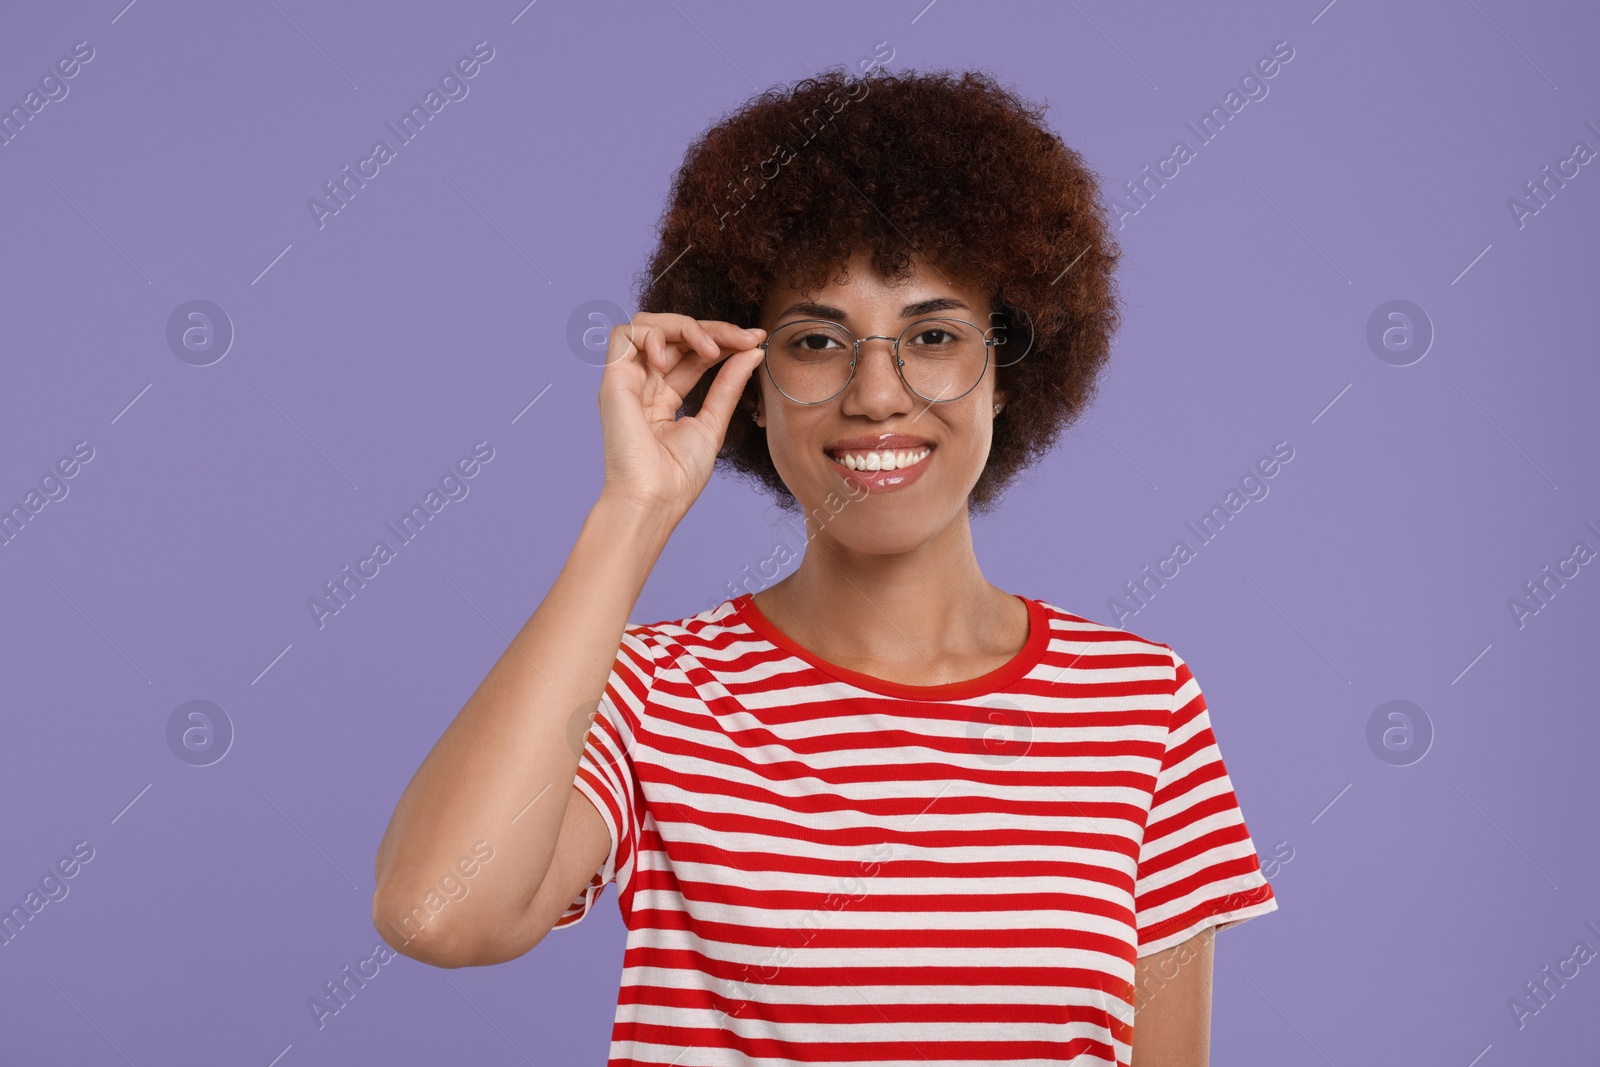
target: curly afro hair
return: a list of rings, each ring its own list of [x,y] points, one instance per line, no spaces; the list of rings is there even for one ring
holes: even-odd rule
[[[889,72],[880,68],[863,78],[837,68],[761,94],[707,130],[687,151],[661,216],[657,251],[635,280],[641,309],[753,325],[775,280],[804,291],[819,288],[856,253],[870,253],[872,267],[889,281],[907,278],[914,255],[951,266],[988,289],[1006,343],[995,347],[997,384],[1009,398],[994,427],[990,456],[968,500],[970,513],[986,513],[1020,472],[1041,459],[1091,402],[1121,316],[1113,272],[1120,256],[1093,171],[1042,119],[1044,108],[1029,104],[982,72]],[[751,376],[715,464],[771,492],[780,507],[793,510],[797,504],[772,463],[763,429],[752,420],[761,383]],[[714,376],[708,374],[684,397],[683,414],[697,414]]]

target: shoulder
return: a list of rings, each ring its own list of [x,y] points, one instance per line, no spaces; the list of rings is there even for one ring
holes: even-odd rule
[[[1174,668],[1179,661],[1169,645],[1126,629],[1099,622],[1073,612],[1043,599],[1029,598],[1039,605],[1050,629],[1052,639],[1084,645],[1101,646],[1104,653],[1112,655],[1131,656],[1142,658],[1151,657],[1170,663]]]
[[[692,615],[649,622],[629,622],[623,631],[623,641],[649,654],[653,660],[668,664],[682,651],[724,645],[737,634],[747,633],[748,629],[734,599],[729,599]]]

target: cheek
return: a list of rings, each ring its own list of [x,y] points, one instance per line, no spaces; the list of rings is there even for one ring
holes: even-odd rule
[[[775,411],[773,407],[764,407],[764,421],[766,425],[763,432],[768,451],[777,470],[787,480],[792,476],[804,477],[806,468],[805,442],[808,438],[803,414],[797,417],[793,411]]]
[[[992,444],[992,428],[980,420],[973,414],[961,420],[959,429],[953,429],[953,436],[967,443],[962,455],[980,464],[985,460]]]

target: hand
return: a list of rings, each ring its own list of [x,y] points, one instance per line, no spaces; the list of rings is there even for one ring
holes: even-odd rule
[[[666,508],[675,518],[686,514],[708,482],[738,399],[766,352],[754,346],[766,338],[763,329],[746,330],[720,320],[699,320],[680,314],[640,312],[628,323],[612,327],[598,400],[604,441],[605,482],[603,495],[648,507]],[[675,418],[685,397],[710,367],[723,360],[698,415]]]

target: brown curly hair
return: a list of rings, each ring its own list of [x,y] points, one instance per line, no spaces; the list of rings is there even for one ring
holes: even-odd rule
[[[1018,473],[1040,460],[1090,403],[1121,317],[1113,271],[1120,256],[1093,171],[1042,119],[1044,108],[1027,103],[984,72],[889,72],[880,68],[863,78],[837,68],[761,94],[709,128],[687,151],[658,225],[659,243],[647,267],[634,278],[640,309],[753,325],[771,285],[780,278],[800,290],[820,288],[855,252],[866,251],[885,280],[908,277],[913,253],[950,266],[987,287],[1006,343],[995,348],[997,384],[1009,397],[994,430],[989,459],[967,502],[972,514],[987,512]],[[768,454],[764,429],[751,420],[761,384],[752,374],[715,465],[770,491],[781,508],[797,507]],[[697,414],[714,377],[707,373],[683,400],[682,414]]]

